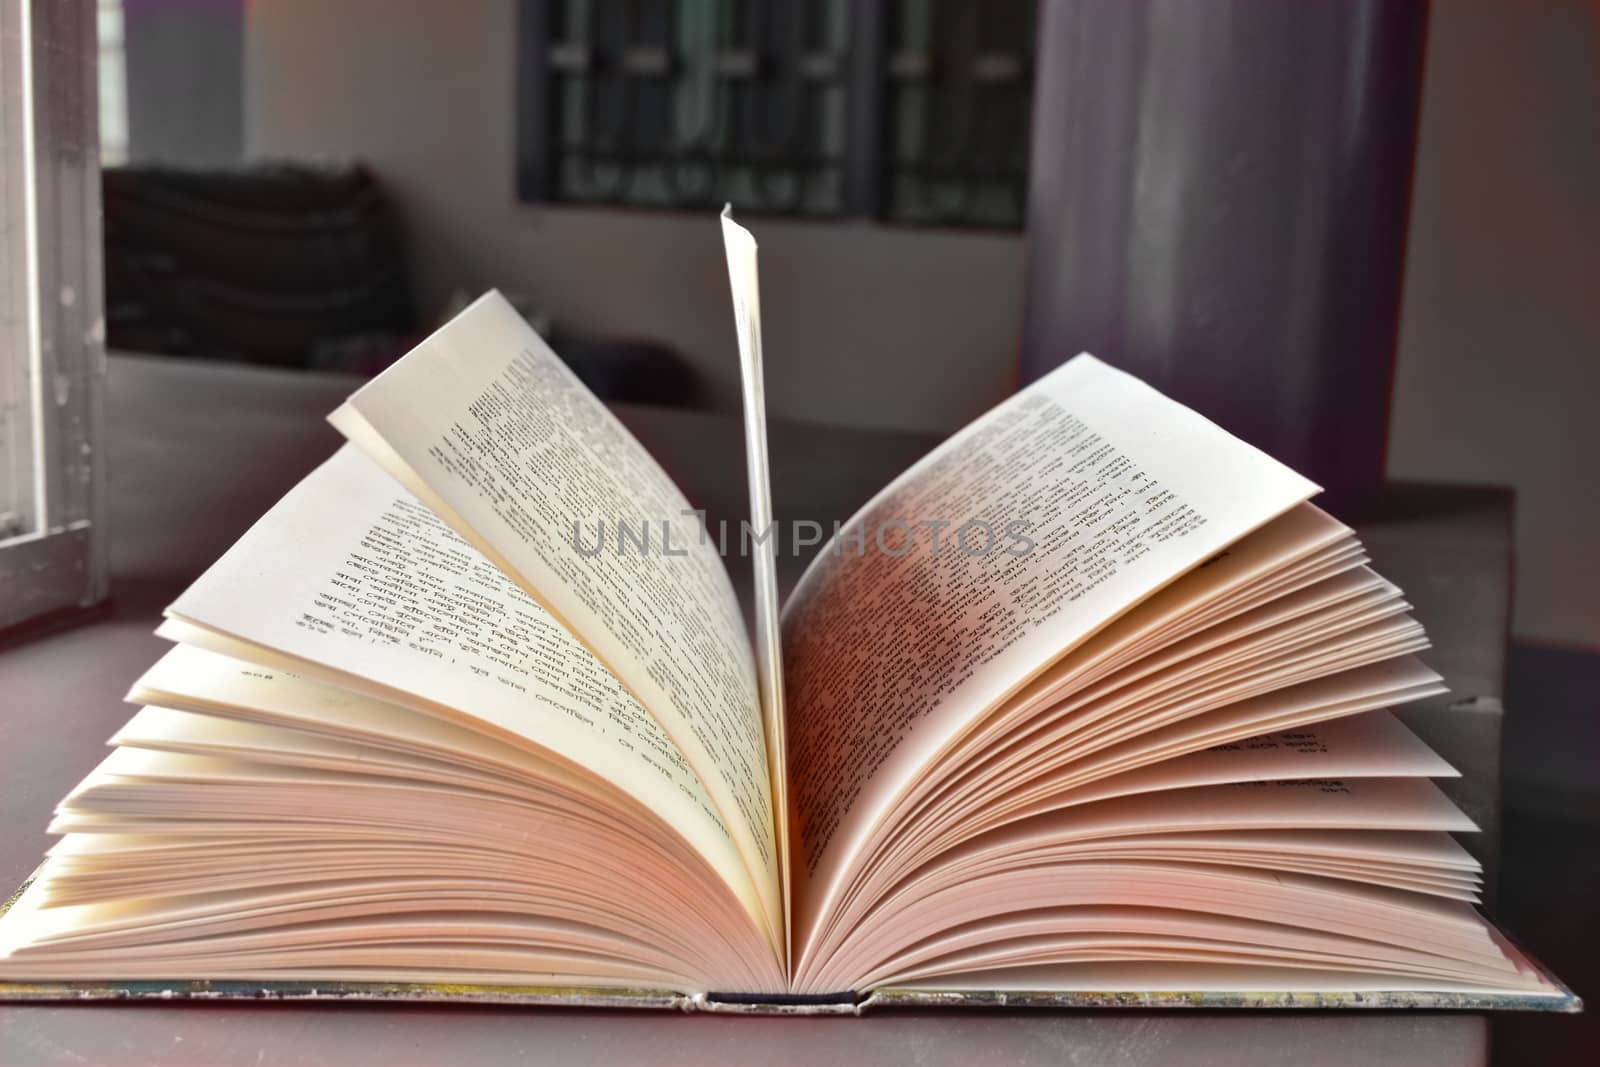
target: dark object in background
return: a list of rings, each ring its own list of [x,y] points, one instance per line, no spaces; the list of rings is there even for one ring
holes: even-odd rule
[[[708,400],[699,378],[674,349],[661,343],[643,340],[593,337],[574,334],[555,326],[541,331],[547,343],[587,388],[608,403],[622,403],[687,408],[707,407]]]
[[[1062,0],[1041,5],[1029,203],[1027,285],[1022,370],[1029,381],[1081,350],[1094,351],[1327,486],[1376,485],[1383,471],[1427,15],[1427,5],[1366,0],[1286,4],[1272,0],[1198,0],[1134,5],[1120,0]]]
[[[109,168],[103,173],[107,338],[111,348],[213,359],[372,373],[401,355],[417,336],[398,218],[375,178],[362,166],[337,170],[274,166],[235,170],[191,171],[150,167]]]
[[[103,172],[107,340],[110,349],[373,375],[395,361],[427,333],[414,312],[399,217],[373,174],[361,166],[332,170],[287,164],[244,169],[201,171],[148,167],[109,168]],[[693,407],[705,402],[699,380],[673,349],[651,342],[585,337],[557,330],[547,339],[585,384],[606,401]]]

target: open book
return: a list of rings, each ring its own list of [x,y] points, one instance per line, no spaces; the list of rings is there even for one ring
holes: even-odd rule
[[[751,523],[731,535],[708,526],[649,455],[497,293],[484,296],[330,415],[349,443],[272,508],[170,608],[159,632],[176,644],[131,689],[139,710],[112,740],[113,752],[62,801],[51,831],[63,835],[0,924],[0,996],[298,991],[648,1004],[1073,1003],[1572,1005],[1570,994],[1540,972],[1475,911],[1480,868],[1450,835],[1474,828],[1429,779],[1455,773],[1384,709],[1443,689],[1415,654],[1427,644],[1400,591],[1371,570],[1352,531],[1308,502],[1318,487],[1138,381],[1084,354],[991,410],[904,473],[822,544],[780,613],[774,559],[810,526],[775,527],[766,471],[755,241],[723,218],[745,390]],[[754,552],[754,617],[748,626],[723,558]]]

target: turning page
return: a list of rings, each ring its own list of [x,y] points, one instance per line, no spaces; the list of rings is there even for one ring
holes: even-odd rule
[[[776,574],[777,541],[773,513],[767,451],[762,360],[762,343],[756,242],[750,232],[732,220],[730,205],[721,216],[740,359],[752,536],[756,656],[772,787],[786,931],[792,931],[788,833],[787,768],[784,738],[783,691],[779,601]]]
[[[735,593],[720,557],[690,505],[660,466],[497,292],[489,292],[350,398],[329,420],[539,602],[602,662],[661,724],[702,781],[733,837],[762,901],[766,931],[776,951],[783,942],[781,901],[767,753],[754,657]]]
[[[1138,380],[1082,354],[964,428],[877,495],[818,553],[784,608],[783,629],[796,877],[796,944],[807,945],[876,824],[922,769],[993,708],[1086,638],[1152,593],[1318,491],[1315,485]]]

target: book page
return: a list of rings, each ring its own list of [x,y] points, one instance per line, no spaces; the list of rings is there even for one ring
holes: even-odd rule
[[[534,776],[570,793],[591,796],[602,803],[611,792],[603,784],[563,763],[467,726],[397,704],[186,644],[176,644],[136,681],[125,699],[129,702],[295,728],[305,733],[357,741],[437,757],[446,756]],[[120,743],[121,732],[111,742]]]
[[[808,940],[876,822],[929,762],[993,708],[1077,644],[1150,594],[1315,493],[1317,486],[1130,376],[1082,354],[960,431],[878,495],[822,548],[784,608],[783,633],[794,849],[797,860],[796,923]]]
[[[1058,794],[1053,801],[1058,808],[1111,797],[1231,782],[1258,782],[1318,778],[1458,778],[1459,772],[1425,745],[1390,712],[1381,710],[1361,715],[1326,721],[1228,742],[1105,778]]]
[[[723,210],[722,223],[740,360],[750,502],[753,560],[756,659],[766,735],[785,916],[785,929],[789,931],[790,889],[786,755],[784,741],[783,688],[776,558],[778,547],[773,515],[766,437],[761,324],[756,242],[750,232],[732,220],[730,205]]]
[[[502,296],[491,291],[354,395],[329,420],[539,602],[602,662],[663,727],[701,780],[730,832],[761,896],[767,931],[775,949],[782,944],[782,913],[767,756],[754,658],[737,599],[718,552],[688,501],[628,430],[589,392]]]
[[[1253,741],[1267,734],[1302,729],[1446,692],[1434,673],[1415,658],[1407,656],[1291,685],[1187,718],[1129,726],[1087,744],[1069,744],[1056,750],[1044,768],[1035,767],[1029,786],[1042,794],[1036,804],[1051,807],[1060,791],[1103,780],[1119,782],[1144,768],[1163,767],[1209,748]],[[989,806],[990,814],[999,815],[1003,809],[998,800]]]
[[[369,695],[449,717],[505,737],[520,739],[588,771],[662,816],[743,901],[755,926],[761,926],[760,901],[729,834],[699,779],[659,725],[596,659],[543,609],[355,448],[346,446],[285,496],[171,606],[169,617],[323,669]]]
[[[843,947],[824,958],[820,973],[801,985],[802,990],[860,988],[859,977],[877,966],[896,944],[908,947],[944,933],[1005,921],[1007,916],[1035,909],[1089,905],[1181,907],[1296,925],[1340,925],[1344,933],[1379,939],[1388,927],[1394,937],[1438,938],[1439,931],[1423,934],[1421,927],[1436,915],[1464,918],[1473,913],[1455,898],[1293,873],[1294,853],[1282,864],[1265,855],[1259,864],[1209,864],[1221,855],[1164,861],[1156,852],[1116,859],[1088,844],[1196,833],[1281,832],[1470,832],[1476,827],[1426,779],[1311,779],[1188,788],[1179,796],[1164,792],[1104,800],[1001,829],[943,855],[896,885]],[[1405,913],[1399,921],[1384,922],[1383,911]]]

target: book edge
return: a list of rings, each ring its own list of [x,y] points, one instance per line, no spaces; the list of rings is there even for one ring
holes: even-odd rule
[[[815,996],[709,993],[691,994],[676,990],[571,986],[361,982],[165,980],[129,981],[57,980],[42,981],[0,980],[0,1002],[133,1002],[154,1003],[231,1001],[471,1004],[558,1008],[602,1008],[763,1015],[860,1015],[870,1010],[1071,1009],[1418,1010],[1582,1012],[1582,1000],[1519,943],[1491,922],[1492,927],[1554,990],[1548,994],[1510,995],[1491,993],[1403,991],[1335,992],[1276,992],[1268,990],[1181,991],[932,990],[900,986]],[[31,874],[0,906],[1,919],[35,878]]]

